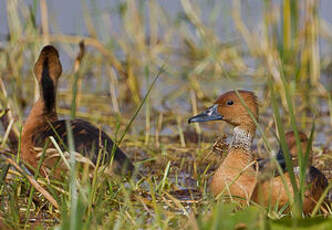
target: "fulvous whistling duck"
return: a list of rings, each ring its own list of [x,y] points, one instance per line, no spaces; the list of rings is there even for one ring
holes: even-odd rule
[[[281,176],[277,176],[264,181],[258,184],[253,194],[252,199],[254,201],[262,204],[266,206],[271,204],[273,208],[277,204],[279,208],[283,207],[289,203],[289,198],[283,183],[282,184]],[[308,213],[312,211],[323,192],[328,185],[328,180],[318,169],[312,166],[312,154],[310,150],[308,157],[308,160],[306,172],[306,180],[305,178],[306,188],[304,193],[303,208],[303,212]],[[295,135],[292,130],[285,135],[289,151],[290,157],[293,163],[295,176],[298,184],[299,184],[299,177],[298,154]],[[281,147],[276,157],[277,161],[284,172],[284,177],[290,192],[293,196],[293,190],[288,173],[286,169],[286,163]],[[308,139],[306,135],[303,132],[299,132],[299,136],[302,150],[302,153],[305,154],[307,149]],[[264,170],[265,165],[268,161],[264,160],[264,164],[260,164],[260,170]],[[265,195],[259,195],[263,193]]]
[[[58,136],[61,140],[59,143],[63,142],[67,147],[67,132],[65,120],[58,120],[56,109],[56,91],[59,78],[62,72],[62,68],[59,57],[58,51],[52,46],[48,45],[41,50],[40,55],[33,69],[35,76],[39,84],[40,92],[40,97],[34,104],[30,113],[23,127],[21,139],[21,152],[23,161],[32,167],[37,169],[38,161],[38,154],[34,147],[43,147],[47,138],[52,135],[59,142]],[[105,153],[104,164],[109,163],[114,152],[112,171],[118,174],[130,174],[134,167],[126,155],[116,146],[108,135],[90,123],[80,119],[75,119],[70,121],[75,149],[76,151],[89,158],[96,163],[99,152]],[[54,166],[54,161],[49,162],[45,161],[43,166],[50,168]]]
[[[295,135],[293,131],[290,131],[285,134],[285,136],[289,148],[290,158],[292,161],[294,167],[298,166],[298,160],[297,156],[298,153],[296,149],[296,142]],[[277,168],[276,167],[272,165],[272,162],[270,158],[263,159],[261,158],[257,160],[258,162],[260,172],[261,171],[270,170],[274,170]],[[281,148],[279,148],[279,150],[275,157],[276,157],[276,160],[280,166],[283,171],[286,171],[286,162]],[[300,142],[301,145],[303,150],[306,151],[307,140],[308,141],[307,137],[304,133],[300,131],[298,134],[299,134]],[[308,154],[308,165],[312,165],[312,154]]]
[[[226,157],[214,174],[210,186],[212,193],[216,196],[221,193],[235,197],[239,197],[246,200],[248,202],[250,199],[256,185],[257,179],[257,172],[249,165],[254,162],[253,155],[251,151],[251,146],[254,136],[255,136],[256,126],[249,113],[248,112],[248,108],[257,121],[258,119],[258,105],[256,96],[253,92],[242,90],[238,90],[239,95],[243,100],[246,106],[243,105],[239,97],[235,91],[230,91],[223,94],[218,98],[214,104],[205,111],[193,117],[188,120],[189,123],[196,122],[203,122],[217,120],[222,120],[234,126],[233,138]]]

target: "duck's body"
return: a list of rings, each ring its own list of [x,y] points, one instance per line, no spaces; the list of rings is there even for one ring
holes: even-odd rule
[[[273,207],[277,205],[279,209],[289,204],[289,197],[282,180],[281,176],[276,173],[277,176],[268,179],[260,182],[255,189],[252,200],[266,206],[270,205]],[[308,158],[308,167],[307,165],[305,184],[306,188],[304,193],[303,206],[303,213],[310,213],[313,209],[324,191],[328,185],[328,182],[325,176],[315,167],[311,166],[312,160],[312,155],[310,150]],[[294,131],[286,133],[286,138],[291,160],[293,162],[297,185],[299,185],[298,151],[297,150]],[[287,172],[286,165],[283,153],[281,147],[278,153],[276,159],[284,173],[284,177],[291,196],[294,196],[294,194],[290,179],[289,173]],[[308,141],[307,136],[303,133],[299,131],[300,142],[303,154],[305,153]],[[269,160],[264,160],[264,164],[260,164],[260,171],[264,171],[269,163]]]
[[[57,50],[51,46],[47,46],[43,48],[34,68],[34,72],[40,87],[40,97],[37,102],[33,105],[32,109],[23,127],[21,139],[21,147],[22,157],[24,161],[34,168],[36,168],[39,160],[38,153],[34,147],[44,147],[47,137],[52,136],[56,139],[63,150],[67,150],[67,129],[65,120],[58,120],[56,109],[56,91],[58,78],[61,76],[62,69]],[[95,163],[101,149],[101,155],[105,155],[105,159],[102,163],[110,163],[112,153],[114,153],[114,159],[112,167],[117,173],[130,174],[134,168],[127,156],[116,146],[108,135],[88,122],[80,119],[70,120],[70,127],[72,131],[75,147],[75,151],[89,158]],[[45,161],[43,167],[52,168],[55,161]]]
[[[112,167],[114,171],[119,174],[126,174],[122,170],[126,169],[131,171],[133,168],[132,164],[126,165],[122,165],[118,162],[122,162],[127,164],[130,163],[127,157],[120,148],[114,146],[112,139],[104,132],[86,121],[79,119],[75,119],[70,121],[70,126],[72,130],[75,149],[75,151],[90,159],[95,165],[97,162],[98,154],[101,154],[100,163],[104,163],[110,162],[113,154]],[[68,146],[68,136],[66,125],[67,120],[58,120],[53,122],[49,126],[45,127],[37,133],[32,138],[34,145],[38,147],[43,147],[46,140],[49,136],[53,136],[59,142],[64,142],[59,144],[65,150]],[[57,139],[60,137],[61,141]],[[101,148],[103,151],[100,152]],[[93,136],[94,138],[90,138]]]
[[[290,158],[294,167],[298,167],[298,153],[297,149],[295,136],[294,132],[290,131],[285,134],[285,136],[289,150]],[[266,159],[259,158],[261,159],[257,159],[259,167],[259,171],[262,172],[267,171],[276,170],[276,165],[273,165],[273,163],[270,158],[264,158]],[[286,172],[286,163],[282,149],[280,147],[278,152],[275,157],[277,162],[281,168],[283,172]],[[307,136],[303,132],[299,132],[299,138],[302,151],[303,155],[306,151],[307,143],[308,141]],[[312,163],[312,156],[311,152],[309,152],[308,159],[308,165],[310,166]],[[275,175],[279,175],[277,173],[277,171]]]
[[[256,185],[257,179],[256,177],[257,173],[252,167],[248,167],[252,162],[252,158],[247,151],[240,149],[230,149],[227,156],[219,167],[216,171],[213,177],[210,185],[211,191],[214,196],[218,196],[220,194],[228,195],[234,197],[238,197],[249,201],[253,191]]]
[[[270,206],[273,208],[277,206],[278,210],[287,207],[288,212],[289,210],[290,200],[286,189],[284,184],[283,184],[281,176],[277,176],[268,180],[262,181],[264,182],[259,182],[254,191],[252,197],[253,201],[262,205],[266,207]],[[302,204],[303,212],[306,214],[310,213],[314,208],[326,187],[327,187],[327,180],[323,174],[319,170],[314,167],[310,167],[310,168],[306,175],[306,188],[304,193],[303,206]],[[294,193],[289,174],[288,172],[285,172],[284,175],[285,182],[288,188],[290,196],[294,196]],[[299,177],[300,176],[296,175],[296,181],[298,187],[299,185]]]
[[[255,133],[256,127],[249,114],[247,108],[250,110],[254,117],[258,120],[258,108],[256,96],[252,92],[241,90],[238,91],[248,108],[244,107],[235,91],[231,91],[224,94],[219,97],[213,106],[206,111],[189,119],[189,122],[202,122],[212,120],[223,120],[229,123],[235,127],[232,141],[226,157],[214,174],[210,185],[211,191],[215,197],[221,194],[240,198],[240,201],[249,201],[257,182],[257,171],[250,166],[253,162],[253,155],[251,151],[251,146]]]

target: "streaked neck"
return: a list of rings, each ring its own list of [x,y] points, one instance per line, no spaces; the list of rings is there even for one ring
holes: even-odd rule
[[[250,152],[253,139],[253,137],[250,132],[239,127],[235,127],[233,131],[233,136],[230,148],[241,148],[245,150]]]

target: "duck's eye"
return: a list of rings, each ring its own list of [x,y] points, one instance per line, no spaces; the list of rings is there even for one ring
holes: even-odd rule
[[[228,105],[233,105],[233,101],[231,100],[230,100],[225,103]]]

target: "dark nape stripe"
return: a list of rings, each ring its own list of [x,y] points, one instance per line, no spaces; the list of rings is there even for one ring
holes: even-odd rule
[[[45,102],[46,112],[51,112],[51,111],[55,104],[55,89],[54,84],[50,76],[49,70],[48,59],[46,57],[43,63],[42,75],[41,84],[42,91],[44,102]]]

